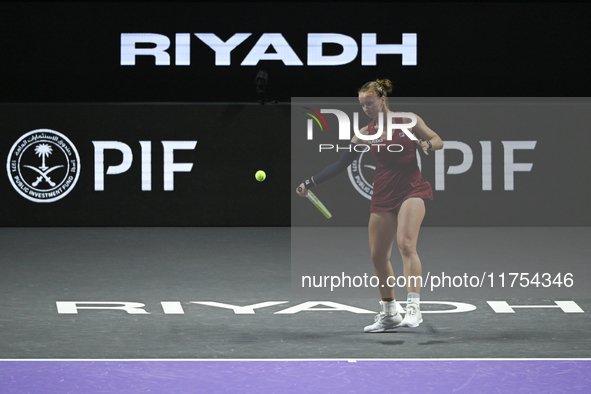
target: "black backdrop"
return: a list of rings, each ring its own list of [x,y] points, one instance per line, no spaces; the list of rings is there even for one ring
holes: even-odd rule
[[[0,44],[2,49],[0,95],[3,108],[1,154],[7,157],[10,147],[20,136],[36,128],[56,128],[83,150],[81,180],[72,193],[53,204],[36,204],[21,197],[4,177],[0,184],[4,202],[2,225],[289,225],[291,185],[289,158],[289,116],[277,106],[267,105],[246,110],[250,115],[231,119],[225,110],[214,106],[172,119],[168,116],[170,103],[255,103],[258,97],[253,80],[260,69],[269,72],[268,98],[288,103],[291,97],[350,97],[367,80],[385,77],[394,80],[394,95],[405,97],[588,97],[591,84],[588,74],[591,4],[585,3],[499,3],[360,2],[200,3],[136,2],[3,2],[0,6]],[[126,173],[105,180],[121,184],[102,193],[92,190],[92,140],[122,140],[138,152],[138,140],[151,140],[155,156],[161,140],[199,140],[195,152],[183,152],[178,160],[195,163],[191,174],[179,174],[177,178],[190,180],[171,193],[155,188],[161,180],[155,172],[153,192],[143,193],[133,186],[139,179],[137,163]],[[191,66],[174,66],[174,48],[170,48],[171,66],[156,66],[152,57],[137,57],[137,66],[120,66],[121,33],[151,33],[165,35],[174,43],[175,33],[214,33],[225,41],[237,32],[253,34],[231,53],[231,66],[214,66],[214,52],[192,34],[191,41]],[[417,66],[402,66],[400,55],[378,55],[377,66],[362,66],[359,54],[353,62],[340,66],[307,66],[307,33],[336,33],[352,37],[360,46],[362,33],[376,33],[378,44],[399,44],[403,33],[417,33]],[[263,33],[281,33],[304,66],[286,66],[280,61],[262,61],[256,66],[239,65]],[[201,188],[201,170],[210,163],[218,163],[218,172],[210,174],[208,189]],[[227,149],[220,148],[217,140],[202,144],[216,131],[221,139],[240,134]],[[270,176],[264,183],[254,183],[254,172],[262,167]],[[224,214],[215,215],[220,190],[225,193]],[[155,107],[130,109],[120,103],[151,103]],[[238,169],[244,171],[231,182],[221,182],[225,175]],[[114,103],[90,111],[79,103]],[[576,141],[579,136],[566,126],[563,137]],[[339,53],[338,45],[326,45],[326,55]],[[245,188],[268,188],[263,192],[240,193]],[[187,207],[199,205],[198,214],[187,214]],[[150,113],[138,122],[138,110]],[[39,105],[14,107],[14,103]]]
[[[434,199],[426,202],[427,213],[423,224],[429,226],[560,226],[591,225],[591,210],[588,206],[588,197],[591,193],[591,171],[587,149],[591,142],[591,136],[587,131],[591,122],[591,101],[586,98],[412,98],[390,97],[388,106],[395,111],[415,112],[444,139],[444,149],[419,155],[422,177],[431,183]],[[349,141],[339,141],[336,135],[339,128],[336,115],[324,114],[329,131],[313,127],[313,140],[308,140],[306,123],[309,118],[301,107],[308,107],[319,111],[323,108],[340,108],[353,120],[352,112],[360,112],[360,125],[367,124],[370,120],[363,114],[356,98],[337,99],[299,98],[292,103],[292,179],[295,184],[316,174],[329,165],[337,161]],[[357,161],[352,164],[351,175],[346,172],[312,189],[330,211],[334,217],[328,220],[305,200],[292,193],[292,226],[363,226],[367,224],[370,200],[354,187],[356,176],[364,187],[373,183],[375,160],[370,153],[365,153],[359,166]],[[576,136],[571,141],[566,135]]]
[[[54,202],[32,202],[17,193],[11,186],[7,177],[0,178],[0,187],[3,191],[3,203],[0,207],[0,224],[5,225],[49,226],[122,225],[196,225],[205,226],[228,225],[289,225],[289,182],[290,144],[277,144],[277,140],[289,139],[289,107],[232,104],[216,105],[182,104],[0,104],[0,116],[10,125],[0,137],[3,154],[7,154],[22,130],[34,130],[42,127],[62,133],[70,139],[80,155],[80,176],[78,182],[66,196]],[[95,143],[114,140],[129,146],[133,156],[130,168],[121,174],[104,174],[104,190],[97,190],[95,170],[103,171],[95,162]],[[162,141],[197,141],[195,149],[181,149],[174,152],[174,163],[192,163],[191,172],[175,172],[174,177],[174,190],[164,190],[164,149]],[[151,190],[142,190],[142,152],[140,141],[151,141],[150,167],[151,173]],[[106,149],[104,153],[104,168],[121,164],[124,156],[118,149]],[[253,176],[258,169],[265,169],[267,180],[258,183]],[[245,131],[253,128],[271,135],[267,138]],[[40,160],[30,158],[22,164],[39,164]],[[26,168],[21,170],[26,177],[32,172]]]
[[[0,7],[1,44],[3,55],[0,59],[2,75],[0,99],[5,102],[141,102],[149,101],[211,102],[257,101],[254,79],[259,69],[269,72],[269,97],[287,103],[291,97],[334,97],[354,95],[358,86],[375,77],[389,77],[396,83],[396,95],[407,97],[514,96],[587,96],[590,84],[587,72],[590,55],[587,47],[591,34],[588,25],[591,5],[587,3],[435,2],[346,2],[265,2],[261,3],[201,2],[1,2]],[[402,66],[400,55],[379,55],[377,66],[361,67],[359,55],[351,64],[331,67],[315,66],[285,66],[279,61],[262,61],[256,66],[239,66],[262,33],[281,33],[305,65],[308,33],[337,33],[353,37],[359,46],[362,33],[377,33],[377,43],[398,44],[403,33],[417,33],[417,66]],[[122,33],[152,33],[165,35],[174,42],[175,33],[214,33],[225,41],[237,32],[253,34],[232,52],[230,66],[214,66],[214,51],[193,35],[191,39],[191,66],[175,66],[173,53],[171,66],[155,66],[153,57],[138,57],[136,66],[120,66],[120,38]],[[326,45],[327,55],[339,51],[338,45]]]

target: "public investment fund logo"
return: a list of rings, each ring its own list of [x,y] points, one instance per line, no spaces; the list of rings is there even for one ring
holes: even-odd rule
[[[376,159],[370,154],[365,155],[368,152],[362,152],[358,158],[353,161],[351,165],[347,168],[348,172],[349,178],[356,191],[364,197],[371,200],[373,193],[373,189],[374,175],[376,167]]]
[[[20,137],[11,148],[7,161],[7,172],[12,185],[22,196],[33,202],[43,203],[56,201],[62,198],[70,192],[77,182],[80,172],[80,160],[78,152],[72,142],[64,135],[56,131],[47,129],[38,129],[27,133]]]

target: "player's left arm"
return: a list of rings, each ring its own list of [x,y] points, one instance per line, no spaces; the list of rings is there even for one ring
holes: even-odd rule
[[[410,113],[416,116],[417,120],[417,124],[412,128],[412,132],[422,139],[422,141],[414,141],[428,156],[428,150],[433,150],[431,151],[442,149],[444,144],[441,138],[430,128],[426,124],[421,117],[413,113]]]

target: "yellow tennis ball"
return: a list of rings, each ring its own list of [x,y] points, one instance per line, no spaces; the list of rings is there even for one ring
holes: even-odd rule
[[[257,181],[261,182],[265,180],[266,179],[266,175],[264,171],[260,170],[256,172],[255,177]]]

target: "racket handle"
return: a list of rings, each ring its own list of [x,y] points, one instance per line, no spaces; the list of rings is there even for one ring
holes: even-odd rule
[[[303,190],[301,186],[300,185],[297,189],[298,192],[302,192],[302,190]]]

